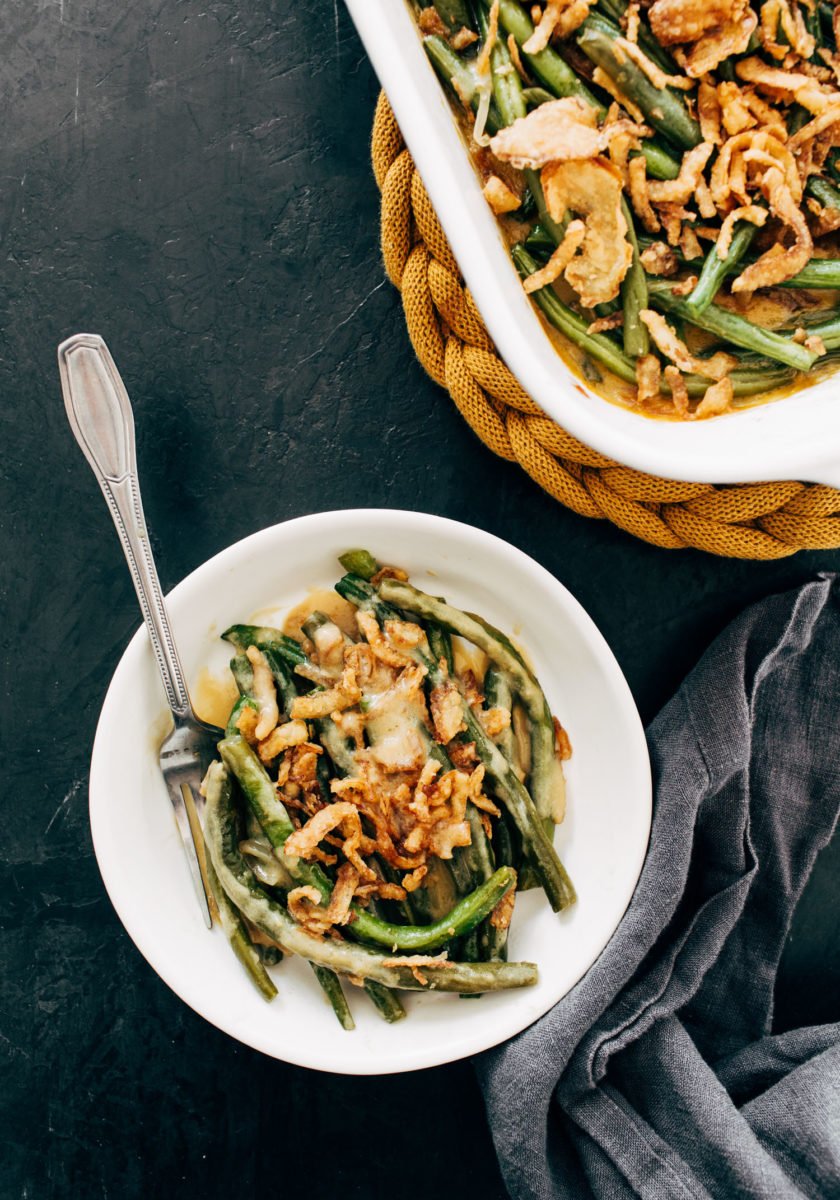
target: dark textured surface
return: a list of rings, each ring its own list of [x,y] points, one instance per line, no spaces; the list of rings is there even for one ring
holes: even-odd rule
[[[256,528],[308,511],[365,504],[425,509],[473,522],[518,544],[556,574],[587,607],[616,652],[647,720],[716,633],[747,602],[840,564],[838,553],[810,554],[767,566],[661,552],[559,508],[516,468],[492,459],[412,358],[397,297],[383,278],[377,246],[377,197],[366,154],[376,84],[343,8],[272,0],[198,4],[195,0],[7,0],[0,15],[0,72],[6,115],[0,152],[2,535],[4,785],[0,877],[0,1060],[3,1080],[0,1197],[226,1196],[243,1186],[256,1195],[307,1195],[416,1198],[428,1193],[495,1200],[503,1194],[471,1069],[464,1063],[411,1077],[357,1080],[320,1076],[265,1059],[204,1024],[157,979],[124,934],[106,898],[92,854],[86,814],[87,764],[96,718],[111,673],[138,620],[136,602],[102,498],[66,427],[55,367],[55,343],[84,327],[106,336],[134,400],[145,504],[165,587],[171,586],[209,555]],[[830,866],[824,862],[789,947],[779,1023],[838,1016],[838,987],[826,986],[825,962],[837,960]]]

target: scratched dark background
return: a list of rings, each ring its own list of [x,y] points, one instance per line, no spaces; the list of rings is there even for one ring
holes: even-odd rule
[[[838,553],[811,554],[764,565],[661,552],[561,509],[515,468],[491,457],[413,360],[397,296],[384,280],[377,243],[377,194],[368,163],[368,137],[377,84],[342,6],[293,0],[5,0],[0,11],[0,80],[4,118],[0,140],[0,386],[0,575],[4,669],[0,896],[0,1197],[15,1198],[276,1195],[326,1197],[504,1197],[479,1094],[468,1062],[404,1077],[348,1079],[285,1066],[241,1047],[188,1010],[147,967],[111,911],[93,858],[86,813],[88,757],[107,682],[139,616],[106,508],[66,425],[55,366],[56,342],[83,327],[105,335],[133,397],[146,506],[165,587],[171,586],[211,554],[256,528],[309,511],[362,504],[424,509],[473,522],[518,544],[552,570],[587,607],[614,649],[648,720],[716,633],[748,602],[840,565]],[[824,857],[790,938],[779,1002],[779,1025],[837,1017],[840,989],[830,864]]]

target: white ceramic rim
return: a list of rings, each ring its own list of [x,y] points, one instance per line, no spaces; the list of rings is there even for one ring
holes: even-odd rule
[[[501,356],[530,396],[557,422],[593,449],[639,470],[677,480],[724,483],[801,479],[840,487],[840,374],[784,399],[694,424],[649,419],[601,399],[571,372],[554,349],[531,302],[526,298],[494,218],[484,199],[444,93],[423,50],[413,16],[405,0],[345,0],[473,297]]]
[[[234,1038],[270,1056],[310,1068],[346,1074],[382,1074],[426,1068],[467,1057],[505,1041],[538,1019],[563,996],[557,995],[523,1019],[521,1008],[513,1004],[484,1021],[478,1013],[469,1035],[460,1039],[457,1052],[438,1053],[427,1045],[402,1054],[393,1065],[361,1061],[357,1055],[346,1063],[320,1051],[316,1040],[279,1050],[270,1040],[254,1036],[223,1003],[217,1008],[215,996],[193,990],[190,969],[174,969],[143,921],[143,906],[121,870],[126,845],[106,818],[112,793],[107,780],[105,746],[116,736],[121,716],[114,696],[153,659],[144,626],[132,638],[117,667],[104,701],[93,746],[89,802],[93,845],[104,885],[120,920],[142,955],[168,986],[197,1013]],[[631,838],[622,842],[622,859],[629,866],[625,885],[611,913],[612,929],[600,944],[593,943],[588,960],[575,983],[586,973],[615,932],[632,897],[647,852],[652,806],[650,765],[643,728],[628,685],[606,641],[584,609],[552,574],[519,549],[480,529],[442,517],[407,511],[354,509],[308,515],[269,527],[238,541],[199,566],[166,596],[175,624],[184,617],[177,611],[218,576],[220,569],[232,570],[229,560],[235,551],[241,556],[269,541],[276,552],[278,538],[292,539],[303,530],[311,538],[341,533],[345,546],[355,543],[359,530],[375,520],[410,538],[412,532],[444,531],[503,557],[526,577],[555,594],[566,621],[594,659],[619,707],[628,735],[622,767],[633,806],[634,825]],[[184,871],[184,904],[195,905],[195,899],[188,887]],[[348,1053],[356,1034],[346,1034]],[[231,968],[241,970],[230,955]],[[166,709],[161,691],[161,710]]]

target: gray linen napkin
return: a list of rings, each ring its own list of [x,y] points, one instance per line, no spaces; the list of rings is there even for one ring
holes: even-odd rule
[[[827,1025],[771,1036],[774,980],[792,913],[820,849],[830,840],[840,806],[840,580],[823,576],[794,593],[776,596],[748,610],[715,643],[648,731],[655,783],[654,820],[649,853],[631,905],[613,939],[581,983],[541,1020],[504,1046],[481,1057],[478,1069],[501,1167],[513,1198],[627,1198],[840,1197],[840,1025]]]

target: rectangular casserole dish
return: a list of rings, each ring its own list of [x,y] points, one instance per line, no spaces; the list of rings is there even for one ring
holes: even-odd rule
[[[835,375],[776,400],[696,423],[655,420],[604,400],[575,375],[555,350],[512,264],[497,221],[482,195],[479,181],[444,91],[425,55],[412,11],[405,0],[347,0],[347,6],[386,94],[468,286],[499,353],[525,389],[552,419],[592,448],[638,470],[679,480],[720,483],[797,479],[840,487],[840,375]]]

